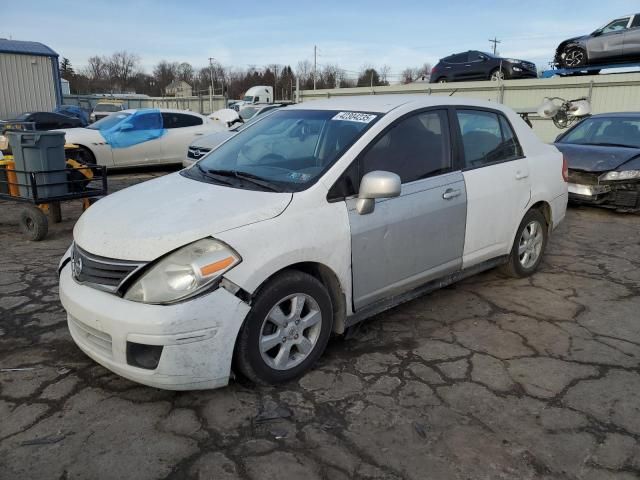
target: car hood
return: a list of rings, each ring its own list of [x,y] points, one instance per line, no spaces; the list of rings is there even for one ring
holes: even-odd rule
[[[636,148],[602,146],[559,143],[555,143],[555,146],[565,155],[570,169],[592,172],[601,172],[615,170],[627,162],[639,156],[640,156],[640,149]]]
[[[80,218],[74,229],[74,241],[82,248],[95,255],[125,260],[151,261],[168,252],[191,242],[232,229],[273,218],[283,212],[291,201],[292,194],[239,189],[192,180],[178,173],[174,173],[130,187],[110,195],[92,205]]]
[[[82,141],[89,142],[99,143],[104,142],[104,139],[98,130],[81,127],[76,128],[60,129],[55,130],[57,131],[65,133],[65,140],[67,143],[84,142]]]
[[[229,138],[237,134],[238,133],[234,131],[227,130],[223,131],[220,131],[203,137],[193,142],[190,146],[190,148],[206,148],[211,149],[216,147]]]

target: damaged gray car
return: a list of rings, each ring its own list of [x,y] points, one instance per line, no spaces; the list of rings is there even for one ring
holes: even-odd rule
[[[561,135],[556,140],[555,145],[564,155],[569,167],[569,200],[574,203],[590,204],[611,208],[625,212],[640,212],[640,113],[609,113],[588,117]]]

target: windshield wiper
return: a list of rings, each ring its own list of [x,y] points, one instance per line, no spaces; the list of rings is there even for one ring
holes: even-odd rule
[[[585,145],[602,146],[618,147],[631,148],[639,148],[639,147],[631,145],[622,144],[614,143],[603,142],[601,143],[588,143]]]
[[[218,183],[231,186],[234,185],[230,182],[220,178],[217,177],[219,176],[214,176],[209,172],[205,170],[198,164],[196,164],[196,166],[203,176],[206,178],[213,180]]]
[[[239,179],[244,180],[274,192],[280,192],[283,191],[272,183],[263,179],[262,177],[246,172],[234,170],[227,170],[209,169],[206,173],[217,175],[230,177],[234,177]]]

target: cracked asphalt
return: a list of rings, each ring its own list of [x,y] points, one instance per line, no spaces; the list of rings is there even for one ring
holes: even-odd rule
[[[80,212],[77,204],[64,206],[62,223],[52,226],[47,240],[37,243],[26,242],[16,228],[18,206],[4,203],[0,204],[0,479],[269,479],[273,478],[338,479],[638,479],[640,473],[640,217],[587,208],[569,209],[567,218],[551,239],[541,271],[529,279],[513,280],[491,271],[381,314],[342,337],[334,338],[316,368],[296,382],[271,389],[236,382],[221,390],[180,393],[156,390],[121,379],[87,358],[71,341],[57,294],[56,263],[71,242],[72,227]],[[109,183],[117,189],[158,174],[145,172],[112,176]]]

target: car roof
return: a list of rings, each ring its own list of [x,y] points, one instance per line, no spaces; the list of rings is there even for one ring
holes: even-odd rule
[[[207,118],[202,115],[196,112],[184,110],[176,109],[154,108],[140,108],[136,109],[128,109],[121,111],[127,113],[134,113],[139,111],[152,110],[156,110],[162,113],[173,113],[188,114],[192,115]],[[113,112],[116,113],[122,113],[120,112]]]
[[[640,112],[613,112],[611,113],[607,113],[595,114],[588,117],[586,118],[603,118],[607,117],[626,118],[636,118],[640,117]]]
[[[502,110],[506,110],[504,106],[499,103],[461,97],[429,96],[422,94],[406,95],[395,94],[391,95],[371,95],[351,96],[309,101],[289,106],[287,110],[294,109],[317,110],[363,111],[368,112],[387,113],[394,109],[406,104],[412,104],[417,108],[446,105],[455,105],[472,106]]]

